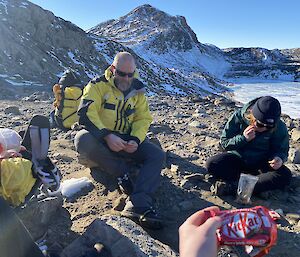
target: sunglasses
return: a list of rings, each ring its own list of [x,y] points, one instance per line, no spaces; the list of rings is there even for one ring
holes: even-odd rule
[[[254,122],[256,122],[256,126],[259,128],[264,128],[271,129],[274,127],[267,124],[265,124],[257,120]]]
[[[121,71],[117,69],[115,70],[117,74],[121,77],[124,77],[129,76],[127,77],[132,78],[134,76],[134,72],[130,73],[126,73]]]

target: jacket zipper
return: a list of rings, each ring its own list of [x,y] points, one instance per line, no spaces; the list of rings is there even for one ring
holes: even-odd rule
[[[119,118],[119,109],[121,102],[121,100],[118,101],[117,111],[117,115],[115,123],[114,130],[116,130],[118,124]]]
[[[121,121],[119,126],[119,130],[121,130],[122,125],[123,121],[124,118],[124,123],[126,123],[125,120],[126,116],[125,118],[124,112],[124,108],[127,102],[127,101],[128,100],[124,101],[124,103],[121,109],[120,113],[121,117]],[[121,131],[124,131],[124,127],[123,130]]]

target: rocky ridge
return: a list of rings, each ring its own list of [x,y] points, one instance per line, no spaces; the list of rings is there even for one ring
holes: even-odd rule
[[[45,10],[34,4],[28,1],[14,0],[0,0],[0,29],[1,33],[0,46],[0,75],[1,79],[14,86],[29,87],[39,87],[45,90],[45,87],[57,81],[58,77],[66,68],[70,67],[74,68],[81,77],[83,81],[88,82],[88,74],[91,78],[96,75],[99,69],[103,69],[108,66],[104,59],[96,50],[84,31],[70,22],[55,16],[52,12]]]
[[[234,78],[257,78],[297,80],[299,76],[299,49],[271,50],[259,48],[243,48],[227,49],[223,51],[215,46],[200,43],[184,17],[180,16],[172,16],[149,5],[145,5],[138,7],[123,17],[100,24],[91,29],[87,33],[75,25],[25,0],[0,0],[0,31],[2,36],[0,40],[0,88],[3,89],[2,99],[14,98],[16,93],[20,95],[27,95],[30,91],[43,90],[50,91],[52,86],[66,68],[71,67],[81,78],[84,84],[93,77],[102,74],[118,51],[130,51],[138,61],[141,75],[147,85],[150,92],[157,94],[163,93],[169,95],[204,95],[210,93],[219,93],[226,90],[224,78],[229,81]]]
[[[93,34],[103,36],[120,43],[132,49],[138,54],[146,60],[155,64],[181,73],[190,78],[191,82],[202,77],[192,76],[196,73],[202,75],[207,73],[213,77],[227,80],[243,78],[252,79],[278,79],[290,81],[297,81],[299,77],[300,65],[298,53],[299,53],[299,48],[281,50],[277,49],[271,50],[257,47],[249,48],[230,48],[222,50],[215,46],[207,44],[200,43],[184,17],[180,16],[173,16],[161,11],[150,5],[146,4],[136,8],[124,16],[101,23],[87,31]]]
[[[255,78],[268,79],[274,80],[278,79],[290,81],[299,81],[300,71],[300,66],[299,49],[290,49],[280,50],[278,49],[270,50],[262,48],[229,48],[223,50],[225,54],[232,66],[226,73],[224,77],[229,79],[238,78],[247,78],[251,79]]]
[[[64,70],[70,67],[80,76],[84,84],[94,76],[101,75],[111,62],[116,53],[121,50],[132,52],[143,65],[139,66],[141,74],[147,75],[145,82],[152,93],[179,94],[183,95],[190,94],[204,95],[210,92],[220,92],[226,90],[223,86],[224,82],[207,74],[194,74],[196,79],[192,80],[188,77],[175,71],[150,62],[125,45],[101,36],[97,36],[89,34],[70,22],[56,16],[51,12],[43,9],[25,0],[0,0],[0,30],[1,34],[0,45],[0,87],[5,89],[2,98],[13,97],[13,91],[26,96],[27,91],[46,90],[50,91],[52,86],[58,79]]]

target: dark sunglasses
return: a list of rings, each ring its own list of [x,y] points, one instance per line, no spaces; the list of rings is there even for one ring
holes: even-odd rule
[[[134,72],[130,73],[126,73],[121,71],[117,69],[116,68],[116,72],[119,76],[123,77],[128,76],[130,78],[132,78],[134,76]]]
[[[267,124],[265,124],[257,120],[256,121],[256,126],[259,128],[264,128],[271,129],[274,127]]]

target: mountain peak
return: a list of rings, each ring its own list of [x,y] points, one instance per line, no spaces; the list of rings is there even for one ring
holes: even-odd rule
[[[134,46],[139,44],[142,42],[158,53],[166,52],[169,50],[183,51],[198,47],[199,43],[195,34],[188,25],[185,18],[182,16],[172,16],[148,4],[146,4],[136,8],[127,14],[118,19],[103,23],[101,23],[88,31],[89,32],[98,35],[104,36],[128,46]]]
[[[132,10],[131,12],[148,12],[146,13],[150,12],[157,11],[159,10],[149,4],[145,4],[140,6],[139,6]]]

